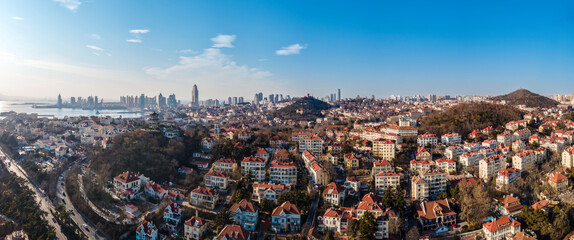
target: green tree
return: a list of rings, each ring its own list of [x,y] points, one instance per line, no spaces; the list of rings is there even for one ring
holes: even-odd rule
[[[261,210],[267,212],[272,212],[276,206],[275,206],[274,202],[265,198],[261,201]]]
[[[359,228],[358,230],[360,234],[359,239],[364,240],[371,240],[375,238],[375,234],[377,230],[376,225],[376,220],[374,216],[368,211],[364,213],[362,217],[359,221]]]
[[[350,145],[346,144],[344,145],[343,146],[341,151],[341,155],[342,154],[352,153],[353,151],[353,147]]]
[[[347,229],[347,233],[348,233],[350,237],[355,237],[357,235],[359,227],[359,221],[355,219],[351,219],[348,224]]]
[[[228,208],[227,207],[223,207],[220,212],[217,213],[214,219],[214,223],[217,227],[217,231],[215,232],[219,232],[224,226],[232,223],[233,221],[231,217],[231,213],[230,213]]]

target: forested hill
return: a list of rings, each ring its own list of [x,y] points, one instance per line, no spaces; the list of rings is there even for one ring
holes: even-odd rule
[[[529,91],[525,89],[520,89],[505,95],[494,97],[493,96],[492,100],[501,101],[503,100],[512,105],[525,105],[529,107],[534,107],[549,108],[556,107],[559,103],[554,100]]]
[[[420,125],[419,132],[423,133],[426,132],[437,134],[439,137],[444,134],[451,132],[455,132],[465,136],[476,129],[482,129],[491,126],[496,129],[499,126],[503,126],[508,122],[522,119],[522,112],[513,106],[487,103],[461,103],[441,112],[435,112],[423,117],[420,121]]]
[[[284,119],[299,120],[314,120],[319,117],[323,117],[322,111],[331,108],[331,105],[323,101],[316,99],[312,97],[304,97],[299,99],[290,105],[280,109],[275,112],[278,116]],[[296,111],[303,111],[303,113],[299,113]]]

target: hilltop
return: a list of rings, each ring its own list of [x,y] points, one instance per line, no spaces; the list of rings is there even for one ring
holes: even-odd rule
[[[511,93],[504,95],[493,97],[492,100],[500,101],[505,100],[508,104],[515,105],[525,105],[528,107],[534,107],[549,108],[556,107],[559,103],[556,101],[551,99],[529,91],[525,89],[519,89]]]
[[[299,99],[290,105],[280,109],[275,112],[278,116],[284,119],[299,120],[314,120],[318,117],[323,117],[322,111],[331,108],[331,105],[323,101],[316,99],[312,97],[304,97]]]
[[[522,112],[513,106],[487,103],[462,103],[440,112],[435,112],[423,117],[420,121],[420,125],[419,132],[428,132],[436,134],[439,136],[451,132],[455,132],[465,136],[476,129],[482,129],[491,126],[496,129],[498,126],[502,126],[508,122],[522,119]]]

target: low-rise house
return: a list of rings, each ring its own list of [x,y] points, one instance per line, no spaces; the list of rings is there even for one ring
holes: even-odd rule
[[[235,203],[229,210],[233,219],[234,219],[235,223],[241,226],[247,230],[254,231],[258,223],[259,210],[257,206],[245,199],[242,199],[239,203]]]
[[[505,169],[498,172],[498,175],[496,179],[496,183],[498,188],[501,188],[505,186],[508,186],[516,181],[520,175],[520,170],[513,168],[509,168]]]
[[[356,195],[359,193],[361,185],[361,183],[357,178],[353,177],[347,177],[345,182],[344,185],[347,191],[348,195]]]
[[[329,175],[326,171],[320,164],[315,161],[313,161],[309,167],[309,171],[311,175],[311,177],[315,184],[322,186],[326,185],[330,182]]]
[[[323,197],[324,201],[333,205],[340,205],[342,204],[345,197],[345,188],[342,187],[333,182],[332,182],[327,185],[327,186],[323,192]]]
[[[484,238],[487,240],[502,240],[507,239],[507,235],[513,235],[521,231],[521,224],[516,220],[512,217],[507,215],[499,218],[495,218],[490,221],[483,223],[483,227],[482,229]]]
[[[237,168],[237,164],[234,160],[228,159],[220,159],[216,161],[215,161],[213,165],[213,170],[226,173],[233,173],[236,168]]]
[[[289,232],[287,233],[299,231],[301,227],[301,212],[298,207],[288,201],[287,201],[282,204],[273,210],[272,215],[272,230],[276,232]]]
[[[263,159],[266,163],[269,160],[270,156],[269,152],[267,151],[263,148],[258,148],[257,153],[256,151],[255,157],[256,157]]]
[[[478,167],[479,161],[485,157],[484,154],[481,153],[477,151],[475,152],[466,152],[462,154],[459,158],[459,162],[463,167],[464,168],[474,167]]]
[[[250,235],[249,231],[238,225],[226,225],[214,239],[217,240],[250,240]]]
[[[518,199],[511,194],[511,195],[506,195],[502,198],[498,200],[496,208],[500,215],[503,216],[507,215],[514,216],[520,213],[523,207]]]
[[[438,139],[436,135],[434,134],[427,133],[419,135],[418,134],[417,143],[420,146],[428,146],[426,145],[436,146],[438,142]]]
[[[384,159],[376,161],[375,161],[372,168],[371,175],[374,176],[380,172],[394,172],[393,168],[390,162]]]
[[[202,148],[206,151],[211,151],[215,145],[216,143],[214,139],[212,138],[203,138],[201,142],[201,144]]]
[[[164,188],[159,184],[156,183],[152,181],[145,183],[145,189],[144,187],[145,194],[149,197],[160,199],[160,200],[166,198],[168,193],[168,190]]]
[[[270,166],[270,182],[280,183],[286,185],[293,185],[297,184],[297,170],[296,166],[294,162],[289,162],[273,161]]]
[[[431,161],[432,159],[432,155],[426,148],[422,147],[421,147],[417,150],[416,155],[416,160],[423,161]]]
[[[147,178],[146,178],[141,174],[131,172],[127,171],[120,174],[113,179],[113,183],[114,189],[116,194],[121,197],[129,200],[133,199],[137,197],[141,194],[142,186],[147,182]]]
[[[450,146],[445,149],[444,156],[448,159],[454,160],[459,158],[458,157],[464,153],[464,152],[463,148],[457,145],[453,146]]]
[[[219,189],[227,189],[229,185],[229,177],[225,173],[217,171],[210,171],[204,176],[204,180],[205,186],[212,188]]]
[[[514,139],[514,137],[512,133],[508,132],[504,132],[502,133],[497,135],[497,141],[500,143],[505,143],[503,144],[508,145],[512,143]]]
[[[425,160],[411,160],[410,163],[410,170],[411,172],[418,173],[426,171],[430,169],[430,162]]]
[[[291,188],[292,187],[281,184],[278,184],[256,183],[257,184],[253,184],[253,192],[252,199],[259,203],[264,199],[270,200],[276,203],[279,196],[281,194],[290,190]]]
[[[456,170],[456,162],[450,159],[439,159],[435,161],[435,164],[436,168],[446,172],[447,173],[455,172]]]
[[[218,200],[219,200],[219,195],[214,191],[210,189],[201,187],[199,187],[191,191],[190,198],[190,204],[192,205],[204,207],[210,209],[214,209]]]
[[[568,178],[562,174],[558,172],[552,172],[548,174],[548,184],[558,192],[563,192],[567,190],[568,188]]]
[[[158,230],[156,226],[151,222],[149,222],[145,220],[137,227],[136,232],[136,240],[158,240]]]
[[[449,133],[441,136],[441,143],[448,146],[457,145],[461,143],[461,136],[457,133]]]
[[[355,169],[359,167],[359,160],[353,153],[349,153],[344,155],[344,163],[346,168],[351,169]]]
[[[170,202],[166,207],[164,210],[164,221],[169,230],[173,232],[177,230],[177,226],[178,226],[181,220],[182,215],[181,208],[178,204],[174,202]]]
[[[419,223],[423,231],[428,230],[433,230],[438,227],[445,226],[449,226],[455,224],[457,216],[456,212],[452,210],[447,200],[443,200],[431,201],[430,202],[426,200],[418,202],[415,206],[417,211]]]
[[[375,186],[375,190],[378,195],[382,196],[389,187],[394,188],[398,187],[400,184],[400,175],[396,173],[390,172],[381,172],[374,176]]]
[[[207,226],[206,222],[202,219],[196,216],[192,217],[184,223],[184,239],[187,240],[200,240],[203,235],[204,234],[207,227]]]
[[[332,207],[326,210],[322,217],[322,225],[326,230],[331,231],[338,232],[342,232],[347,230],[348,224],[352,218],[352,214],[350,210],[342,208],[336,209]]]

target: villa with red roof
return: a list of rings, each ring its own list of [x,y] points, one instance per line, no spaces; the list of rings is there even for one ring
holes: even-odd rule
[[[447,200],[443,200],[431,201],[430,202],[425,200],[418,202],[415,206],[417,211],[419,223],[422,226],[423,230],[433,230],[441,226],[448,226],[456,223],[456,219],[457,215],[451,208]]]
[[[204,234],[207,227],[207,226],[206,222],[202,219],[198,217],[193,216],[188,220],[184,223],[184,239],[187,240],[200,240],[203,235]]]
[[[267,151],[263,148],[258,148],[257,153],[256,151],[255,157],[256,157],[263,159],[266,163],[269,160],[270,156],[269,152]]]
[[[438,139],[436,135],[434,134],[427,133],[419,135],[418,134],[417,143],[420,146],[428,146],[426,145],[436,146],[438,142]]]
[[[164,211],[164,221],[168,227],[169,231],[176,231],[177,227],[181,220],[182,215],[182,211],[180,206],[176,203],[174,202],[170,202],[166,207]]]
[[[230,159],[220,159],[216,161],[215,161],[213,165],[213,170],[226,173],[233,173],[233,172],[237,166],[237,164],[234,160]]]
[[[210,209],[214,209],[219,199],[219,195],[214,191],[210,189],[201,187],[199,187],[191,191],[190,196],[190,204],[203,207]]]
[[[301,227],[301,211],[296,205],[287,201],[274,209],[271,215],[272,219],[272,230],[279,232],[287,232],[287,233],[295,231],[299,231]]]
[[[423,161],[428,161],[432,160],[432,155],[426,148],[422,147],[421,147],[417,150],[416,155],[416,160]]]
[[[345,197],[345,188],[336,184],[335,182],[330,182],[327,186],[323,192],[323,197],[324,201],[333,205],[340,205],[342,204]]]
[[[373,166],[372,168],[371,175],[374,176],[380,172],[394,172],[393,168],[391,164],[388,160],[384,159],[383,159],[381,160],[380,160],[373,162]]]
[[[243,227],[247,230],[254,231],[258,223],[259,218],[259,211],[258,207],[251,202],[245,199],[243,199],[238,203],[233,204],[229,211],[236,224],[237,224]]]
[[[113,179],[113,184],[115,192],[120,197],[130,200],[135,198],[141,194],[142,186],[147,182],[147,178],[140,174],[127,171],[120,174]]]
[[[496,207],[500,215],[503,216],[507,215],[514,216],[520,213],[523,207],[518,199],[511,194],[511,195],[505,195],[503,198],[499,199]]]
[[[557,192],[563,192],[567,190],[568,188],[568,178],[562,174],[558,172],[553,172],[548,174],[548,182],[550,186],[554,188]]]
[[[215,238],[217,240],[250,240],[250,235],[249,231],[238,225],[226,225]]]
[[[254,183],[256,184],[251,185],[253,186],[253,192],[252,196],[253,200],[259,203],[264,199],[270,200],[274,202],[275,203],[277,203],[277,199],[279,195],[285,192],[288,192],[291,188],[292,187],[281,184]]]
[[[136,232],[136,240],[158,240],[158,230],[156,226],[151,222],[149,222],[145,220],[137,227]]]
[[[145,183],[145,187],[144,190],[147,196],[152,197],[153,197],[160,199],[164,199],[166,196],[167,198],[168,190],[164,188],[159,184],[156,183],[152,181]]]
[[[507,186],[513,183],[517,180],[520,175],[520,170],[513,168],[506,168],[508,169],[500,170],[496,179],[496,183],[498,188],[503,188],[501,187]]]
[[[486,240],[502,240],[506,239],[508,235],[513,235],[521,231],[521,224],[516,220],[512,217],[507,215],[497,219],[495,218],[489,222],[483,223],[483,235]]]

